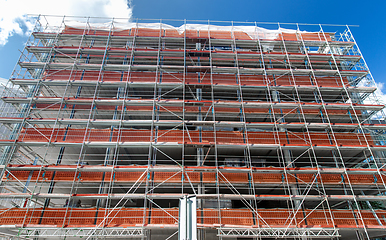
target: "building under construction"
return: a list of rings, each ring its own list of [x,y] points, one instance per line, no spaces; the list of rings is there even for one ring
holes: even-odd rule
[[[386,184],[383,107],[375,95],[376,85],[348,26],[336,26],[241,22],[135,20],[39,16],[7,86],[2,89],[0,159],[2,173],[0,199],[0,235],[5,238],[62,239],[82,238],[87,239],[125,238],[160,239],[303,239],[323,238],[330,239],[372,239],[386,236]],[[181,200],[194,198],[193,211],[185,209],[190,218],[182,224]],[[182,229],[193,225],[191,237],[182,237]]]

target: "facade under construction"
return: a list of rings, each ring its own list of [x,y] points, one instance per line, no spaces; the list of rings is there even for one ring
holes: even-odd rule
[[[294,239],[371,239],[386,236],[386,184],[383,107],[375,95],[376,85],[348,26],[336,26],[197,21],[158,21],[40,16],[7,85],[2,89],[0,159],[2,175],[0,185],[0,235],[6,238],[67,239],[79,238],[92,239],[116,238],[177,239],[180,224],[179,211],[180,198],[196,197],[197,239],[267,239],[271,238]]]

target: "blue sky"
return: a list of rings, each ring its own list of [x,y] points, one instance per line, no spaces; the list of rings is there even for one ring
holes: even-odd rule
[[[131,1],[133,18],[170,19],[212,20],[229,21],[245,21],[293,23],[310,23],[359,25],[359,27],[351,27],[351,30],[372,72],[377,83],[386,83],[386,71],[384,71],[383,57],[386,56],[386,15],[384,11],[386,8],[386,1],[371,1],[370,5],[363,1],[352,1],[326,0],[322,1],[310,0],[277,0],[273,1],[267,0],[263,1],[223,0],[135,0]],[[16,34],[8,39],[8,43],[0,47],[0,77],[5,78],[9,78],[20,54],[19,49],[22,50],[23,44],[27,38]],[[88,0],[80,0],[76,2],[88,3]],[[78,15],[82,14],[81,10],[77,10]],[[291,28],[291,26],[284,25],[281,27]],[[274,30],[278,25],[271,25]],[[11,0],[21,2],[23,0]],[[83,14],[85,15],[90,14],[90,12]],[[51,6],[55,8],[55,3]],[[110,1],[108,0],[98,0],[101,1]],[[8,0],[0,0],[0,2]]]

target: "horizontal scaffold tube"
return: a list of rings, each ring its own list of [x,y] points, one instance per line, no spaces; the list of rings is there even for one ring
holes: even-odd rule
[[[321,201],[325,200],[336,201],[386,201],[386,196],[362,195],[290,195],[266,195],[260,194],[256,195],[240,194],[197,194],[193,195],[199,199],[211,199],[244,200],[257,200],[280,201],[296,200],[313,201]],[[45,199],[70,199],[68,198],[85,200],[102,199],[112,199],[116,200],[123,199],[179,199],[189,195],[188,194],[172,193],[165,193],[143,194],[139,193],[121,194],[111,193],[113,194],[84,194],[38,193],[0,193],[0,198],[22,198]]]
[[[162,65],[162,67],[156,65],[149,65],[139,64],[127,65],[105,64],[104,65],[98,64],[74,63],[54,63],[32,62],[19,62],[19,65],[23,68],[31,70],[34,69],[42,69],[47,68],[51,70],[59,70],[68,69],[74,66],[79,70],[92,71],[99,71],[102,67],[107,71],[127,71],[130,69],[134,71],[156,71],[158,70],[168,72],[181,72],[185,70],[189,72],[206,72],[210,71],[215,74],[227,73],[254,74],[264,75],[262,74],[266,73],[269,75],[288,75],[291,70],[284,68],[271,68],[263,69],[265,68],[233,67],[227,67],[215,66],[211,67],[207,66],[194,66],[172,65]],[[308,76],[313,74],[316,76],[340,76],[344,77],[353,76],[362,77],[368,74],[368,71],[364,70],[345,70],[323,69],[296,69],[292,69],[293,74],[297,76]]]
[[[154,82],[165,84],[169,83],[195,85],[212,85],[215,87],[219,85],[234,85],[238,86],[239,84],[243,87],[248,86],[267,86],[271,87],[280,86],[291,86],[295,85],[300,86],[316,86],[331,87],[342,88],[342,81],[345,86],[350,86],[347,77],[341,78],[338,76],[324,76],[314,79],[308,76],[295,76],[293,77],[288,75],[279,77],[271,76],[244,74],[239,75],[235,74],[205,74],[191,73],[147,72],[139,72],[131,71],[129,72],[103,71],[103,82],[142,83],[150,83],[154,86]],[[59,80],[71,80],[72,85],[77,81],[92,81],[97,82],[98,80],[102,81],[99,71],[82,71],[72,72],[68,70],[61,70],[59,71],[51,70],[46,72],[43,78],[48,84],[60,83]]]
[[[127,81],[125,79],[122,81],[114,81],[103,79],[103,81],[89,80],[72,80],[67,77],[67,80],[61,80],[55,79],[51,80],[43,79],[11,79],[12,83],[23,86],[26,85],[36,85],[39,81],[46,86],[65,86],[68,84],[72,86],[94,86],[98,84],[102,87],[125,87],[126,85],[131,88],[148,88],[161,87],[165,89],[172,89],[184,84],[182,80],[174,83],[170,83],[163,81],[154,83],[154,79],[148,79],[148,81],[135,81],[131,80]],[[226,91],[229,90],[236,90],[240,87],[244,90],[263,90],[267,89],[281,91],[289,91],[297,89],[301,93],[309,93],[318,89],[323,93],[339,95],[345,89],[341,86],[334,86],[329,84],[325,84],[323,80],[321,80],[321,85],[316,85],[306,84],[295,82],[300,85],[277,85],[273,86],[259,85],[251,83],[247,83],[239,86],[238,84],[220,83],[211,85],[215,90],[217,89]],[[377,87],[346,86],[347,92],[367,93],[371,93],[375,91]],[[186,82],[186,84],[192,87],[209,87],[209,85],[202,83],[196,83]]]
[[[36,142],[20,142],[13,140],[0,140],[0,146],[12,146],[14,145],[19,146],[40,147],[44,146],[61,147],[75,147],[83,145],[92,148],[106,148],[110,147],[127,148],[147,148],[151,146],[161,149],[181,149],[183,146],[196,148],[201,147],[213,147],[216,143],[189,143],[167,142],[160,142],[156,143],[152,142],[98,142],[94,141],[84,142],[50,142],[46,141]],[[284,150],[300,150],[304,151],[309,149],[312,145],[278,144],[223,144],[217,143],[217,149],[254,149],[277,150],[280,148]],[[367,145],[313,145],[314,150],[333,150],[337,149],[344,150],[349,150],[362,151],[370,148],[373,151],[386,151],[386,147],[381,145],[365,146]]]
[[[156,166],[149,168],[145,166],[95,166],[59,165],[55,166],[49,165],[44,166],[30,165],[9,165],[3,178],[3,182],[10,181],[47,181],[68,182],[77,181],[98,183],[102,181],[104,172],[105,179],[111,179],[115,182],[120,182],[133,183],[139,181],[143,181],[146,176],[141,174],[146,171],[154,172],[154,175],[150,176],[148,180],[160,183],[165,183],[182,184],[182,172],[184,172],[184,184],[199,183],[214,184],[218,178],[220,184],[225,184],[229,182],[233,184],[249,184],[253,181],[255,185],[284,184],[296,184],[305,185],[313,182],[320,183],[327,185],[339,185],[343,184],[360,185],[381,185],[386,181],[385,170],[380,170],[381,176],[376,169],[340,169],[329,168],[325,169],[307,168],[295,169],[297,168],[253,168],[253,169],[237,167],[221,167],[217,169],[214,167],[186,167],[182,168],[177,166]],[[321,175],[316,175],[319,171]]]
[[[68,56],[71,54],[75,54],[79,51],[83,54],[89,54],[95,56],[101,56],[106,52],[116,58],[123,58],[133,52],[137,56],[159,56],[157,55],[173,57],[189,56],[190,58],[201,57],[208,57],[210,53],[213,58],[234,58],[236,52],[227,50],[213,49],[210,51],[206,49],[196,50],[198,49],[149,49],[138,47],[133,50],[131,48],[121,47],[112,47],[108,48],[91,46],[86,48],[79,48],[71,46],[57,46],[53,48],[50,46],[26,46],[27,50],[32,53],[48,53],[52,51],[56,51],[56,56]],[[290,61],[304,61],[305,53],[291,52],[287,54],[284,52],[270,52],[238,51],[237,54],[240,59],[259,61],[263,57],[265,61],[269,61],[270,59],[281,60],[283,61],[288,57]],[[344,55],[320,53],[308,52],[307,54],[311,61],[318,63],[325,61],[327,63],[335,58],[336,61],[352,61],[356,62],[361,59],[361,55]]]
[[[31,124],[51,124],[74,125],[86,125],[102,127],[103,126],[118,126],[127,127],[150,126],[154,124],[153,126],[174,127],[183,123],[188,126],[212,126],[216,125],[216,127],[243,127],[265,129],[273,129],[276,127],[290,129],[303,129],[306,125],[308,129],[323,130],[331,128],[339,130],[345,129],[352,130],[356,130],[361,128],[375,130],[381,129],[386,130],[386,124],[367,124],[345,123],[314,123],[292,122],[281,122],[277,123],[269,122],[247,122],[245,123],[237,121],[206,121],[184,120],[186,121],[178,120],[132,120],[96,119],[90,120],[86,119],[66,118],[62,118],[58,119],[54,118],[27,118],[25,121]],[[24,118],[12,118],[0,117],[0,123],[12,124],[24,122]]]
[[[27,164],[19,165],[11,164],[6,166],[7,170],[14,171],[67,171],[71,172],[76,170],[80,172],[141,172],[145,171],[156,172],[175,172],[179,171],[192,172],[226,172],[243,173],[247,172],[260,173],[282,173],[286,172],[290,174],[315,174],[320,172],[322,174],[339,174],[368,175],[373,175],[379,173],[386,175],[386,169],[356,168],[329,168],[323,167],[315,168],[309,167],[293,168],[271,167],[254,167],[250,168],[244,167],[238,167],[220,166],[216,167],[212,166],[184,166],[184,167],[173,165],[156,165],[152,166],[140,165],[117,165],[113,166],[109,165],[104,166],[102,165],[25,165]],[[5,165],[0,165],[0,169],[4,169]]]
[[[23,128],[19,135],[18,142],[66,142],[71,143],[94,142],[141,142],[168,143],[201,144],[229,144],[233,145],[256,144],[276,144],[300,146],[308,145],[335,146],[335,139],[337,145],[348,146],[371,146],[376,145],[370,134],[336,132],[332,135],[325,132],[311,132],[307,133],[301,132],[279,132],[265,131],[244,133],[239,131],[216,131],[216,135],[213,131],[204,131],[192,130],[188,131],[178,130],[159,130],[153,134],[151,130],[125,129],[101,129],[49,128]]]
[[[293,32],[265,30],[262,31],[254,29],[249,29],[246,31],[239,29],[229,29],[225,30],[211,29],[209,26],[204,29],[185,29],[182,25],[179,29],[166,27],[165,29],[159,27],[155,28],[139,27],[134,27],[126,29],[115,29],[112,31],[105,29],[76,28],[68,26],[60,32],[59,36],[54,32],[35,32],[31,33],[37,38],[46,39],[58,37],[61,39],[71,38],[79,38],[82,36],[86,39],[90,38],[102,40],[106,38],[131,40],[135,37],[136,41],[144,40],[148,41],[153,39],[158,41],[158,38],[163,38],[163,41],[182,41],[185,39],[212,39],[213,44],[217,41],[229,43],[235,41],[245,43],[251,42],[251,44],[256,43],[260,43],[264,44],[273,43],[283,44],[283,40],[286,45],[300,44],[303,42],[308,45],[315,46],[323,46],[327,43],[333,46],[352,46],[355,42],[338,40],[333,39],[334,33],[313,32]]]
[[[312,209],[301,209],[295,213],[291,210],[285,209],[257,209],[253,211],[249,209],[213,209],[205,208],[197,210],[197,222],[199,227],[219,227],[234,226],[253,228],[259,228],[264,227],[271,228],[296,227],[313,228],[316,226],[321,227],[356,228],[365,226],[368,228],[384,228],[386,222],[381,216],[386,214],[385,210],[377,210],[373,213],[369,210],[361,210],[359,215],[359,210],[342,210],[334,209],[330,210]],[[0,225],[22,225],[25,227],[39,226],[64,227],[83,227],[87,226],[116,227],[150,227],[155,225],[162,226],[177,226],[178,222],[178,208],[166,208],[162,209],[156,208],[149,209],[139,208],[100,209],[92,208],[73,208],[67,208],[32,208],[28,209],[24,208],[0,209],[2,216],[0,219]],[[221,213],[221,219],[218,217]]]
[[[149,106],[153,106],[153,104],[161,105],[166,107],[181,106],[185,104],[186,107],[194,106],[199,107],[210,108],[213,104],[216,111],[232,112],[232,107],[234,112],[240,110],[235,108],[245,107],[247,113],[251,109],[267,109],[271,108],[276,109],[292,109],[299,108],[300,104],[304,110],[317,110],[325,108],[328,110],[348,110],[353,108],[356,110],[380,110],[384,108],[384,105],[366,104],[334,103],[325,103],[324,106],[320,103],[307,103],[285,102],[277,102],[249,101],[245,101],[242,103],[238,101],[225,101],[221,100],[209,101],[185,100],[186,101],[171,99],[163,99],[159,100],[145,99],[128,99],[124,100],[107,98],[105,99],[101,98],[97,99],[89,98],[72,98],[44,97],[25,98],[19,97],[2,97],[3,102],[18,104],[30,103],[35,104],[58,104],[62,102],[66,104],[87,105],[91,105],[93,102],[96,106],[100,105],[107,106],[123,106],[121,105],[140,107]],[[173,111],[174,109],[169,110]]]
[[[195,25],[192,25],[193,29],[186,26],[182,26],[178,28],[171,28],[167,26],[163,27],[160,25],[154,28],[139,25],[139,26],[126,29],[119,29],[110,31],[110,29],[77,28],[69,26],[67,26],[59,33],[62,35],[78,35],[101,36],[106,36],[127,37],[131,36],[140,37],[148,37],[183,38],[198,39],[205,38],[228,40],[254,40],[258,39],[262,40],[289,41],[307,41],[334,42],[331,36],[334,36],[334,33],[313,32],[289,32],[285,30],[279,30],[279,31],[263,29],[248,28],[248,30],[235,27],[224,27],[220,31],[216,25],[212,30],[210,24],[206,27],[194,29]],[[34,32],[34,34],[45,34],[47,33]]]

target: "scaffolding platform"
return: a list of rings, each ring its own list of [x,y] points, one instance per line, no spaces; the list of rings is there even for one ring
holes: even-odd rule
[[[377,86],[348,26],[286,24],[284,28],[279,24],[168,20],[156,22],[145,20],[130,21],[106,19],[105,24],[98,23],[92,18],[76,19],[72,17],[39,16],[10,79],[1,94],[0,139],[0,235],[16,238],[53,239],[115,239],[119,238],[158,239],[176,239],[179,225],[179,199],[194,196],[197,200],[197,236],[199,240],[212,239],[369,239],[386,236],[386,213],[385,106],[377,97]]]

